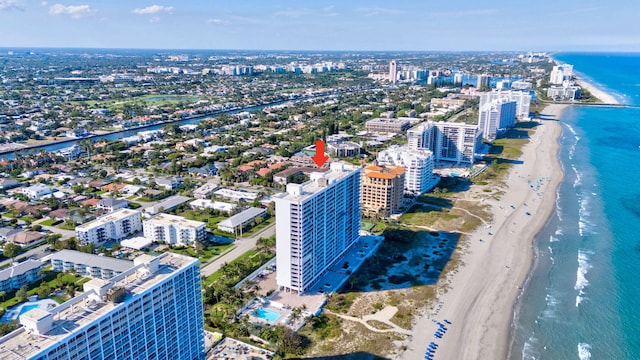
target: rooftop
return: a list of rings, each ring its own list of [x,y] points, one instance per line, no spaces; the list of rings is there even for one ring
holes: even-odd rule
[[[310,173],[311,180],[308,181],[302,184],[287,184],[287,192],[278,196],[278,198],[290,201],[300,202],[304,200],[308,197],[328,187],[332,184],[350,175],[355,172],[360,170],[361,167],[340,162],[334,162],[330,164],[330,171],[326,172],[314,172]]]
[[[169,214],[160,213],[155,215],[149,219],[145,220],[145,223],[149,222],[152,223],[166,225],[179,225],[183,227],[191,227],[195,228],[206,225],[205,223],[198,221],[193,220],[189,220],[183,217]]]
[[[30,259],[23,262],[18,263],[6,269],[0,270],[0,281],[2,281],[10,278],[16,276],[26,273],[27,271],[41,267],[43,265],[42,261]]]
[[[110,280],[94,279],[84,284],[84,292],[48,311],[34,310],[20,317],[22,327],[0,338],[0,352],[4,360],[21,360],[35,356],[42,350],[70,336],[74,336],[78,330],[108,313],[120,305],[106,299],[105,295],[108,290],[121,287],[126,290],[125,303],[129,302],[139,294],[150,288],[180,269],[189,266],[199,260],[174,253],[165,253],[157,257],[145,255],[135,259],[136,266]],[[39,324],[51,320],[50,326]]]
[[[89,265],[112,270],[119,272],[123,272],[134,266],[133,262],[129,260],[125,260],[91,254],[73,250],[67,250],[65,249],[50,255],[46,258],[49,260],[61,260],[65,262],[73,262],[73,263]]]
[[[125,218],[134,214],[139,214],[139,212],[135,210],[127,209],[121,209],[114,212],[96,219],[96,220],[80,225],[75,228],[76,231],[85,231],[97,226],[105,224]]]
[[[233,227],[238,226],[266,212],[266,209],[261,208],[252,207],[246,210],[245,210],[240,213],[233,216],[220,222],[219,226]]]

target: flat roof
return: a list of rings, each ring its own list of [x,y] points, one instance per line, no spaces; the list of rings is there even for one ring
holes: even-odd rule
[[[360,170],[360,167],[355,165],[339,162],[330,163],[330,170],[327,172],[314,172],[310,174],[311,180],[308,181],[302,184],[288,184],[287,188],[287,192],[275,197],[281,199],[297,202],[302,201],[308,197],[331,186],[331,184],[345,178],[355,172]],[[328,185],[322,185],[321,181],[326,181]],[[293,189],[300,189],[299,193]]]
[[[108,223],[122,219],[136,213],[141,214],[137,210],[127,209],[121,209],[114,212],[96,219],[90,222],[80,225],[75,228],[76,231],[80,230],[81,231],[88,230],[98,225],[102,225]]]
[[[79,330],[95,320],[105,315],[116,307],[122,305],[101,299],[94,290],[90,289],[78,295],[64,303],[45,312],[53,315],[53,326],[42,335],[33,332],[29,333],[22,327],[0,338],[0,352],[3,360],[22,360],[33,357],[48,347],[65,339],[76,335]],[[153,273],[144,270],[144,274],[137,271],[147,269],[144,264],[140,264],[108,281],[94,279],[92,285],[110,285],[114,288],[119,287],[125,288],[128,293],[125,302],[129,302],[139,294],[160,282],[173,273],[198,261],[197,259],[173,253],[167,252],[157,257],[159,264],[158,270]],[[46,314],[38,313],[41,318]]]
[[[206,225],[202,222],[193,220],[189,220],[183,217],[179,216],[162,213],[159,213],[144,221],[144,223],[152,223],[166,225],[179,225],[183,227],[190,227],[195,228]]]
[[[82,264],[90,266],[96,266],[105,269],[113,270],[119,272],[123,272],[133,267],[134,266],[133,262],[129,260],[117,259],[105,256],[101,256],[78,251],[65,249],[52,254],[48,256],[48,260],[61,260],[65,262],[72,262],[78,264]]]

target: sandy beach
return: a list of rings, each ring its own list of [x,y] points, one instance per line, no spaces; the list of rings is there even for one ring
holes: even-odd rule
[[[557,155],[559,147],[558,138],[561,132],[560,124],[555,121],[544,121],[536,130],[530,142],[523,149],[522,164],[515,164],[510,170],[504,195],[498,201],[488,196],[483,200],[482,190],[475,192],[477,201],[490,204],[493,212],[493,220],[490,228],[484,227],[477,229],[468,239],[468,248],[462,255],[463,264],[448,280],[450,284],[445,294],[441,295],[434,307],[418,318],[412,330],[413,335],[407,344],[408,350],[397,357],[403,359],[423,359],[428,342],[435,341],[439,346],[435,354],[435,359],[506,359],[509,353],[511,326],[514,313],[514,306],[534,260],[533,240],[555,208],[556,189],[563,176]],[[546,117],[558,119],[566,105],[553,104],[546,107],[542,112]],[[435,338],[434,334],[438,328],[436,321],[452,321],[442,339]]]
[[[614,97],[608,93],[596,87],[596,86],[589,82],[580,78],[576,78],[576,83],[582,87],[588,90],[591,94],[599,99],[604,103],[611,104],[619,104],[619,101]]]

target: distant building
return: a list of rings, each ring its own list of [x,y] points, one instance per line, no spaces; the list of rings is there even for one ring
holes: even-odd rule
[[[380,165],[388,165],[401,166],[405,168],[404,185],[404,189],[406,193],[421,194],[429,190],[436,185],[433,175],[433,170],[434,160],[432,152],[426,149],[412,149],[408,147],[402,147],[395,145],[387,149],[378,153],[377,160]]]
[[[440,161],[453,162],[457,164],[470,165],[474,163],[476,149],[480,146],[482,132],[478,130],[476,125],[462,123],[442,122],[434,122],[428,121],[415,126],[407,131],[408,142],[407,146],[411,149],[427,149],[432,152],[435,161]]]
[[[361,181],[361,190],[360,195],[362,212],[366,215],[382,214],[385,217],[398,212],[401,207],[404,193],[405,171],[404,167],[396,166],[383,167],[374,165],[371,165],[364,168],[363,175]]]
[[[47,186],[43,184],[39,183],[22,189],[22,194],[23,194],[28,197],[32,201],[41,199],[44,196],[48,195],[52,193],[52,190]]]
[[[492,102],[482,104],[479,108],[478,128],[482,131],[484,139],[494,139],[499,131],[502,130],[513,127],[515,124],[517,102],[505,98],[493,100]]]
[[[194,190],[193,194],[196,199],[205,199],[211,196],[211,195],[217,188],[217,186],[211,183],[207,183]]]
[[[181,187],[183,183],[183,178],[179,176],[173,176],[175,177],[165,178],[157,178],[155,181],[158,186],[163,188],[168,191],[177,189]]]
[[[484,92],[480,94],[480,100],[479,107],[482,108],[482,107],[492,103],[497,100],[507,99],[507,100],[516,102],[516,118],[521,119],[528,119],[529,117],[531,100],[532,98],[528,91],[499,91]]]
[[[191,200],[189,197],[177,195],[169,197],[160,202],[155,205],[148,207],[144,210],[147,213],[152,215],[157,213],[166,211],[170,211],[174,209],[178,206]]]
[[[91,254],[73,250],[61,250],[47,257],[51,262],[53,270],[57,272],[66,272],[72,270],[79,275],[108,280],[118,275],[134,266],[132,261],[119,259]]]
[[[411,126],[410,120],[402,118],[403,119],[387,118],[376,118],[370,120],[366,122],[365,127],[368,132],[398,133],[404,132],[406,130]]]
[[[570,85],[567,84],[566,86],[554,86],[550,87],[547,91],[547,97],[551,99],[558,100],[575,100],[580,98],[582,94],[582,90],[580,86]]]
[[[389,66],[389,80],[392,84],[396,84],[397,82],[397,67],[396,62],[395,60],[391,60]]]
[[[360,167],[335,162],[330,164],[330,171],[322,173],[316,172],[310,174],[311,180],[302,184],[288,184],[286,193],[275,196],[276,216],[277,283],[280,288],[300,294],[305,292],[358,241],[361,217],[359,197],[361,172]]]
[[[18,320],[22,326],[7,336],[0,338],[1,357],[8,360],[21,359],[168,359],[182,360],[204,359],[204,324],[201,281],[198,260],[169,252],[158,256],[142,255],[132,261],[134,266],[110,280],[93,279],[83,284],[83,292],[56,307],[46,310],[34,309],[21,315]]]
[[[360,155],[361,147],[359,144],[353,142],[345,141],[337,141],[333,142],[327,142],[327,149],[328,153],[334,156],[339,157],[352,157]]]
[[[88,223],[75,227],[78,240],[83,243],[101,243],[105,241],[118,241],[141,230],[142,230],[141,215],[138,211],[127,209],[121,209],[109,214]]]
[[[125,200],[113,198],[104,198],[99,201],[97,205],[98,208],[101,209],[105,210],[110,213],[120,209],[127,208],[129,203]]]
[[[217,226],[220,231],[231,233],[241,233],[243,229],[257,218],[262,217],[266,214],[266,209],[252,207],[227,219],[220,221]]]
[[[190,245],[195,246],[196,240],[203,241],[206,239],[205,224],[204,222],[189,220],[179,216],[160,213],[143,222],[144,236],[152,241],[174,245]]]
[[[233,211],[237,206],[236,204],[226,203],[224,202],[214,201],[207,199],[197,199],[189,203],[189,206],[193,209],[214,209],[223,212],[229,213]]]
[[[23,286],[27,286],[43,278],[40,272],[44,267],[44,264],[38,260],[29,259],[25,261],[17,263],[7,268],[0,270],[0,290],[8,293],[14,290],[20,289]]]
[[[487,88],[489,87],[489,82],[490,78],[488,75],[484,74],[481,74],[477,76],[477,87],[478,89]]]

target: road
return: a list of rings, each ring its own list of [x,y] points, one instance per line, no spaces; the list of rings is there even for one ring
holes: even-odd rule
[[[246,252],[256,247],[256,243],[259,238],[267,238],[275,234],[275,222],[250,238],[241,238],[235,241],[236,247],[231,251],[209,263],[201,268],[201,276],[209,276],[218,270],[226,263],[230,262]]]

